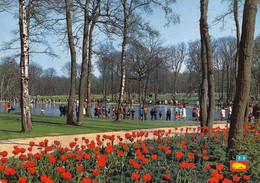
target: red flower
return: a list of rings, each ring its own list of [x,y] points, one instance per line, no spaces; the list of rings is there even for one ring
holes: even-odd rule
[[[28,168],[29,167],[31,167],[35,166],[36,162],[35,164],[35,161],[27,161]]]
[[[200,133],[200,135],[202,138],[206,136],[205,135],[204,133]]]
[[[147,175],[146,173],[143,177],[144,180],[148,182],[151,181],[152,177],[151,175],[147,173]]]
[[[170,150],[166,150],[166,154],[169,155],[173,152]]]
[[[239,181],[241,177],[239,177],[235,175],[233,177],[233,181],[235,182],[239,182]]]
[[[61,174],[64,180],[70,180],[72,178],[72,174],[69,172],[65,172]]]
[[[52,147],[48,146],[46,146],[45,149],[47,151],[52,151]]]
[[[158,156],[157,154],[153,154],[152,157],[153,160],[155,160],[159,157]]]
[[[2,151],[4,152],[0,152],[0,156],[1,154],[4,158],[5,157],[8,155],[7,151]]]
[[[207,160],[210,158],[208,156],[204,156],[204,159]]]
[[[97,176],[102,172],[98,169],[96,170],[92,170],[93,174],[96,176]]]
[[[134,168],[138,170],[139,169],[141,168],[141,164],[134,164]]]
[[[106,160],[98,160],[97,163],[96,163],[98,167],[104,167],[106,164],[107,163]]]
[[[40,159],[42,155],[40,153],[36,153],[34,156],[35,159]]]
[[[27,182],[27,178],[25,177],[19,177],[19,183],[26,183]]]
[[[76,142],[73,142],[69,143],[69,145],[72,149],[75,145],[76,146],[77,143]]]
[[[207,180],[211,183],[219,183],[219,179],[215,177],[212,177]]]
[[[209,170],[210,169],[210,165],[205,165],[205,168]]]
[[[36,172],[36,168],[28,167],[28,171],[30,174],[34,174]]]
[[[129,162],[130,165],[134,165],[136,163],[135,160],[130,159]]]
[[[46,146],[45,145],[45,143],[43,142],[41,142],[38,144],[42,147]]]
[[[185,145],[187,143],[184,141],[179,142],[183,145]]]
[[[62,161],[66,161],[67,160],[67,156],[65,155],[61,155],[60,158]]]
[[[73,152],[68,154],[69,158],[73,158],[76,157],[77,154]]]
[[[142,161],[144,164],[148,164],[149,163],[149,159],[145,158],[143,159],[142,160]]]
[[[216,165],[216,169],[219,171],[220,171],[225,167],[222,165]]]
[[[1,158],[0,161],[3,165],[7,160],[7,158]]]
[[[169,180],[171,177],[171,175],[170,174],[166,174],[165,177],[165,179]]]
[[[91,158],[91,155],[90,155],[86,153],[85,153],[83,157],[87,160]]]
[[[151,145],[150,150],[152,150],[153,152],[154,148],[153,145],[152,147]]]
[[[249,180],[250,178],[250,176],[244,175],[243,178],[245,180]]]
[[[40,182],[45,182],[48,177],[46,176],[48,175],[42,175],[40,179],[42,181]]]
[[[124,152],[123,151],[119,151],[116,153],[120,156],[123,156],[124,154]]]
[[[215,138],[214,141],[217,142],[220,140],[217,138]]]
[[[60,141],[55,140],[54,143],[57,147],[58,146],[60,145]]]
[[[22,153],[19,157],[20,160],[24,160],[26,157],[27,156],[23,154]]]
[[[66,169],[62,167],[58,167],[57,170],[59,173],[63,173],[67,170]]]
[[[177,152],[175,156],[176,158],[181,159],[183,155],[183,153],[181,152]]]
[[[3,183],[7,183],[9,182],[5,179],[0,179],[0,182]]]
[[[6,167],[0,164],[0,171],[3,171],[5,168]]]
[[[134,180],[138,180],[140,178],[140,174],[134,173],[132,173],[132,179]]]
[[[129,148],[128,145],[123,145],[123,149],[126,150]]]
[[[81,161],[82,160],[82,156],[79,156],[79,154],[76,158],[76,160]]]
[[[84,167],[83,166],[79,166],[78,164],[77,169],[79,171],[83,171],[84,169]]]
[[[53,164],[57,163],[56,162],[56,158],[53,156],[49,156],[49,162]]]
[[[84,176],[82,179],[82,183],[91,183],[92,182],[91,178],[84,178]]]

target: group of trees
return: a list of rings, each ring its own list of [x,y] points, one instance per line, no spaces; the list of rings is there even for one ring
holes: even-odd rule
[[[12,40],[4,46],[3,50],[12,49],[20,39],[20,84],[16,81],[17,73],[11,76],[6,74],[5,66],[14,70],[18,68],[13,59],[4,57],[0,73],[2,77],[0,88],[1,97],[15,95],[11,88],[19,85],[21,88],[20,93],[22,121],[22,132],[32,130],[29,103],[29,91],[33,94],[59,94],[60,84],[67,83],[65,92],[69,92],[69,102],[67,124],[81,125],[83,121],[83,111],[84,99],[87,98],[87,116],[91,116],[90,111],[90,101],[93,80],[98,80],[94,83],[101,86],[104,97],[111,93],[116,100],[119,92],[118,109],[122,106],[124,92],[130,93],[134,92],[139,93],[139,102],[144,101],[147,93],[152,92],[156,94],[162,92],[170,92],[174,93],[183,91],[191,93],[196,89],[200,95],[201,113],[201,126],[212,126],[215,104],[215,91],[219,91],[224,99],[224,91],[227,98],[232,100],[235,95],[234,106],[234,112],[240,114],[232,114],[230,139],[229,148],[234,147],[234,141],[240,134],[242,114],[244,114],[249,94],[251,76],[257,86],[251,87],[252,91],[259,91],[259,52],[254,51],[253,64],[251,64],[255,21],[257,9],[257,0],[246,0],[244,4],[243,21],[241,40],[238,17],[238,1],[231,2],[233,10],[228,13],[233,12],[237,30],[237,38],[227,37],[214,40],[210,37],[207,20],[208,0],[200,0],[201,9],[200,28],[201,37],[200,41],[189,42],[187,46],[183,43],[166,47],[162,43],[156,31],[143,21],[140,12],[151,13],[154,7],[161,8],[165,13],[168,23],[179,23],[179,18],[170,7],[176,0],[142,0],[138,1],[132,0],[61,0],[53,1],[19,0],[19,38]],[[63,69],[67,71],[69,78],[55,76],[55,69],[43,70],[35,64],[30,66],[29,61],[30,55],[42,53],[55,56],[45,38],[56,33],[61,37],[61,43],[70,50],[71,60],[70,64],[64,65]],[[121,41],[121,51],[115,50],[110,44],[101,44],[98,49],[94,49],[95,37],[95,30],[108,36],[112,40],[116,38]],[[17,5],[15,0],[0,0],[1,7],[0,11],[17,12]],[[94,54],[98,58],[97,64],[101,74],[100,80],[92,76],[92,58]],[[73,118],[73,104],[77,92],[79,96],[79,113],[75,122]],[[187,72],[180,73],[183,64],[187,66]],[[77,67],[77,60],[79,53],[81,57],[81,64]],[[259,50],[259,36],[254,47]],[[121,121],[119,111],[116,120]],[[209,101],[209,110],[207,110],[207,97]],[[44,88],[46,80],[48,87]],[[183,84],[186,78],[187,85]],[[198,78],[196,82],[191,81]]]

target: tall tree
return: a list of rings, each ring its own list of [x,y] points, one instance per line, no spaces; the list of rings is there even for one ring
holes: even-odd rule
[[[31,119],[30,105],[29,96],[29,42],[28,38],[29,38],[28,32],[27,17],[26,8],[26,4],[25,0],[19,0],[19,25],[20,31],[21,51],[20,65],[21,81],[21,108],[22,126],[22,130],[20,131],[25,132],[30,131],[33,129]]]
[[[75,95],[76,81],[76,52],[72,30],[71,12],[70,9],[70,0],[65,0],[66,6],[66,16],[67,30],[69,45],[70,49],[71,61],[71,82],[69,98],[68,105],[68,111],[67,120],[67,124],[71,124],[69,125],[75,124],[73,117],[73,112]]]
[[[204,104],[205,98],[203,95],[204,102],[202,99],[201,111],[202,111],[202,120],[204,120],[204,117],[208,118],[207,119],[207,124],[205,124],[209,127],[212,127],[213,125],[214,116],[215,112],[215,92],[214,77],[213,56],[213,51],[210,38],[207,20],[208,2],[208,0],[202,0],[200,1],[201,5],[201,12],[200,27],[202,50],[202,63],[206,65],[207,69],[206,75],[207,73],[208,92],[209,104],[209,108],[207,111],[207,106]],[[207,113],[207,117],[205,115],[204,113]],[[202,108],[206,107],[205,109]],[[202,81],[205,82],[205,80]]]
[[[207,118],[207,99],[208,85],[207,81],[208,81],[207,71],[208,73],[207,66],[207,58],[205,38],[204,34],[205,30],[205,24],[207,24],[207,15],[208,1],[202,0],[200,2],[201,19],[200,17],[200,26],[201,44],[201,59],[202,77],[201,84],[200,103],[200,115],[201,127],[202,127],[206,126]]]
[[[135,16],[136,11],[141,8],[142,8],[146,11],[153,11],[150,7],[151,4],[157,5],[163,9],[168,19],[168,23],[171,22],[177,22],[179,21],[179,17],[175,14],[173,12],[171,8],[169,8],[169,4],[175,2],[175,0],[150,0],[148,1],[144,0],[140,1],[130,0],[122,0],[120,1],[122,9],[123,16],[122,14],[123,19],[122,28],[121,26],[123,41],[122,39],[121,62],[121,80],[120,91],[120,95],[118,103],[118,111],[117,120],[121,122],[121,114],[120,114],[123,101],[124,92],[125,88],[126,72],[125,65],[126,67],[126,48],[128,41],[129,35],[128,37],[129,31],[132,27],[140,18],[139,16]]]
[[[227,151],[233,154],[235,149],[236,150],[240,148],[239,138],[241,140],[243,133],[243,126],[245,110],[248,102],[250,86],[251,70],[251,62],[253,50],[255,24],[257,9],[257,0],[245,0],[243,15],[242,31],[239,52],[238,74],[237,78],[236,87],[236,92],[234,102],[234,106],[232,111],[230,129],[228,140],[228,146]]]

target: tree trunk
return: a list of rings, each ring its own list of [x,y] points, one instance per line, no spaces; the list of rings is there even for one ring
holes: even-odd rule
[[[89,8],[90,0],[86,0],[85,4],[84,19],[84,30],[83,41],[82,60],[82,65],[80,81],[79,90],[79,106],[77,120],[77,125],[81,125],[82,124],[84,120],[83,111],[84,106],[85,90],[85,84],[87,68],[88,57],[88,49],[89,27]]]
[[[204,21],[205,22],[207,18],[207,2],[206,4],[205,0],[201,0],[201,12],[200,25],[201,43],[201,55],[202,73],[201,94],[200,97],[200,117],[201,127],[202,127],[206,126],[207,118],[207,101],[208,83],[208,78],[207,74],[208,70],[207,63],[207,57],[206,42],[204,34],[205,30],[205,25]]]
[[[213,53],[211,43],[208,27],[207,18],[208,4],[208,0],[201,0],[201,17],[200,24],[202,41],[204,41],[205,46],[206,50],[207,73],[208,85],[208,91],[209,105],[209,109],[207,114],[207,104],[206,106],[207,120],[207,124],[206,124],[210,129],[213,125],[214,116],[215,110],[215,95],[214,76],[213,57]],[[204,59],[205,57],[206,56],[202,57]],[[201,107],[205,107],[205,104],[204,106]]]
[[[121,121],[121,108],[123,103],[123,99],[125,86],[125,77],[126,79],[125,73],[125,66],[126,52],[127,36],[128,22],[127,11],[126,2],[123,3],[124,9],[124,23],[123,38],[122,49],[121,66],[121,77],[120,94],[118,108],[118,110],[117,121]]]
[[[72,31],[72,26],[70,10],[70,2],[69,0],[65,0],[66,4],[66,19],[67,25],[68,39],[70,48],[71,60],[71,82],[69,98],[68,105],[67,124],[74,124],[73,115],[74,101],[75,97],[76,81],[76,52],[73,38]]]
[[[29,43],[27,27],[26,5],[26,4],[25,0],[19,0],[19,25],[20,31],[21,51],[20,65],[21,81],[21,112],[22,124],[22,128],[21,132],[27,132],[32,130],[33,129],[31,119],[30,105],[29,96]]]
[[[234,8],[233,6],[234,14],[234,18],[236,26],[236,30],[237,46],[237,50],[235,60],[235,76],[237,79],[238,71],[238,65],[239,55],[239,51],[240,35],[240,30],[238,16],[238,0],[234,0]]]
[[[89,37],[89,48],[88,63],[88,67],[87,84],[87,108],[86,115],[89,117],[91,117],[91,82],[90,78],[92,67],[92,53],[93,55],[92,48],[92,37],[94,28],[94,24],[92,23],[90,30]]]
[[[240,145],[238,139],[241,139],[243,135],[243,125],[246,107],[248,100],[249,96],[251,71],[251,61],[253,49],[255,22],[257,10],[257,0],[245,0],[244,10],[243,15],[242,32],[240,45],[239,52],[238,75],[236,85],[236,92],[234,102],[234,106],[232,111],[230,129],[228,140],[228,147],[227,152],[233,154],[235,150],[239,149]]]

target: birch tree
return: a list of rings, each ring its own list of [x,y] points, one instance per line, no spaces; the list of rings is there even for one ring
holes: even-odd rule
[[[29,95],[29,40],[27,20],[26,8],[26,4],[25,0],[19,0],[19,24],[20,32],[21,52],[20,63],[21,83],[21,107],[22,127],[22,132],[27,132],[33,130],[31,118],[30,106]]]

